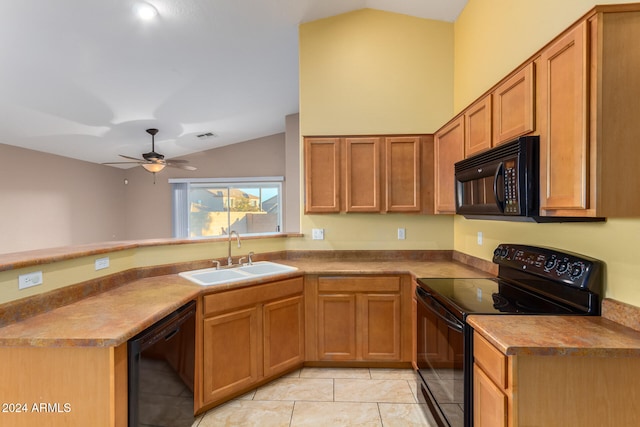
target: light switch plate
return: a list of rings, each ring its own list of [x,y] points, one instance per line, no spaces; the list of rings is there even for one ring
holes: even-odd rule
[[[406,232],[405,228],[398,228],[398,232],[397,236],[398,240],[404,240],[406,237]]]

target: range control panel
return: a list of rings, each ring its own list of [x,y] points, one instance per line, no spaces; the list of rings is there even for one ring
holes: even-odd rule
[[[501,267],[506,267],[545,278],[550,281],[561,282],[572,287],[583,289],[590,289],[594,283],[600,284],[601,279],[602,261],[582,255],[551,248],[514,244],[501,244],[494,250],[493,261]]]

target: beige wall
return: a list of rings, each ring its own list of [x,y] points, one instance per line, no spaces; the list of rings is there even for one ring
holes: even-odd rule
[[[470,0],[455,24],[455,64],[455,107],[458,112],[595,5],[613,3],[631,3],[630,1],[546,0],[537,1],[511,0],[507,2],[499,0]],[[454,249],[490,260],[493,248],[500,242],[514,242],[558,247],[604,260],[606,264],[606,296],[635,305],[640,307],[640,264],[636,256],[637,239],[640,234],[640,219],[621,219],[609,220],[605,223],[577,224],[530,224],[466,220],[458,216],[455,221]],[[477,235],[479,231],[483,232],[484,242],[482,246],[477,245]]]
[[[118,169],[6,145],[0,144],[0,244],[0,254],[27,250],[125,239],[124,208],[124,172]]]
[[[431,133],[452,116],[453,38],[453,24],[368,9],[364,9],[300,25],[300,126],[302,135],[329,135],[395,133]],[[291,242],[291,248],[322,249],[452,249],[453,223],[452,216],[426,217],[422,215],[401,215],[343,214],[339,215],[303,215],[301,220],[304,237]],[[312,227],[325,229],[325,241],[311,240]],[[406,229],[406,240],[397,240],[397,230],[400,226]]]

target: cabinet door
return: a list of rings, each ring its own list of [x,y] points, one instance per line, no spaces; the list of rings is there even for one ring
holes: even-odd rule
[[[474,426],[479,427],[503,427],[507,425],[507,398],[500,388],[494,384],[484,371],[474,364],[473,392],[474,416]]]
[[[340,211],[340,138],[305,138],[304,143],[305,175],[305,213],[331,213]]]
[[[454,166],[456,162],[464,158],[464,117],[460,116],[437,132],[434,139],[435,199],[435,214],[455,214],[455,170]]]
[[[464,113],[465,127],[464,126],[465,134],[465,157],[469,157],[480,152],[491,148],[492,144],[492,102],[491,93],[468,108]]]
[[[318,339],[318,355],[320,360],[357,360],[356,345],[356,294],[320,294],[318,297],[318,323],[317,327]]]
[[[232,393],[248,387],[259,380],[260,375],[258,361],[262,357],[259,353],[259,325],[258,306],[206,318],[203,323],[203,399],[205,404],[227,396]]]
[[[587,25],[583,22],[541,53],[539,60],[538,73],[540,136],[540,203],[542,211],[557,210],[569,210],[580,216],[579,210],[588,209],[588,176],[587,169],[589,162],[588,155],[587,124],[587,62],[586,37]]]
[[[527,66],[514,74],[498,86],[493,93],[493,147],[534,131],[534,64],[530,62]]]
[[[380,193],[380,176],[381,166],[380,161],[381,139],[374,137],[344,138],[345,156],[345,200],[347,212],[380,212],[381,208]]]
[[[263,323],[264,333],[263,337],[264,359],[264,376],[268,377],[283,372],[304,362],[304,317],[303,296],[297,296],[287,299],[268,303],[263,306]]]
[[[359,318],[362,322],[361,353],[364,360],[380,360],[399,361],[401,356],[400,349],[401,336],[400,338],[400,294],[364,294],[359,296]]]
[[[421,209],[420,200],[420,137],[385,137],[385,158],[386,212],[416,212]]]

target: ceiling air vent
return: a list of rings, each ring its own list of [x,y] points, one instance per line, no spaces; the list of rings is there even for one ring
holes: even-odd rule
[[[211,132],[207,132],[205,133],[204,133],[196,135],[198,139],[204,139],[211,138],[217,136],[213,133]]]

